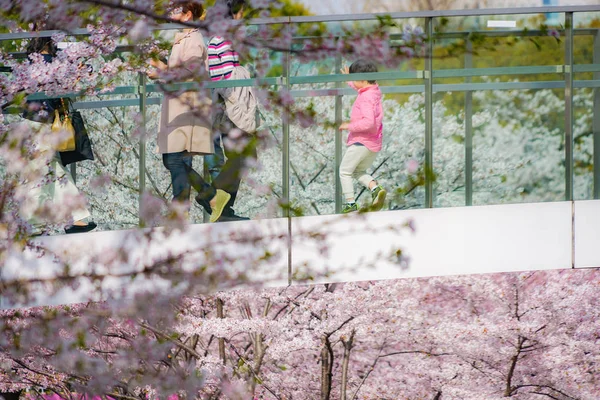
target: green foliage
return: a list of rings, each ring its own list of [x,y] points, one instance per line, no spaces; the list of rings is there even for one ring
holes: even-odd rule
[[[559,28],[560,37],[551,36],[551,27],[545,24],[540,15],[528,20],[528,24],[537,24],[539,32],[536,36],[532,36],[532,30],[525,28],[518,33],[505,37],[490,37],[481,32],[470,32],[466,38],[445,39],[442,34],[447,30],[450,22],[447,18],[439,18],[434,30],[434,57],[433,64],[434,70],[455,69],[467,68],[466,61],[470,54],[471,68],[485,68],[564,65],[565,61],[564,38],[566,28]],[[548,74],[500,75],[487,78],[475,77],[469,78],[471,82],[477,83],[491,80],[528,82],[563,80],[563,73]],[[593,59],[593,37],[589,35],[576,35],[574,39],[574,64],[590,64]],[[442,93],[447,115],[459,115],[464,108],[464,92]],[[424,60],[416,57],[400,66],[400,70],[424,70]],[[434,84],[466,83],[468,78],[436,78]],[[408,99],[409,94],[396,94],[391,97],[402,103]],[[600,19],[595,19],[585,25],[587,27],[600,28]],[[576,79],[593,79],[592,73],[578,73]],[[405,80],[393,82],[395,85],[410,84]]]
[[[312,14],[308,8],[302,3],[297,1],[289,0],[280,0],[279,3],[280,7],[272,6],[270,10],[272,17],[287,16],[307,16]]]

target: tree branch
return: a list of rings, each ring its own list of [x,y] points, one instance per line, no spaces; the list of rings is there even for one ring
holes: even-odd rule
[[[162,338],[171,342],[187,352],[198,359],[201,359],[202,357],[200,354],[179,340],[171,337],[158,329],[151,326],[146,323],[140,323],[140,326],[152,332],[156,335],[162,337]]]
[[[340,400],[346,400],[347,396],[348,373],[350,358],[350,353],[353,347],[353,342],[355,335],[356,331],[353,330],[350,337],[347,341],[342,340],[343,348],[344,346],[344,351],[342,363],[341,391]]]

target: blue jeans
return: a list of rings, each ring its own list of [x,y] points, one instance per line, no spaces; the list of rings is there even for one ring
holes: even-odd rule
[[[196,172],[192,167],[192,155],[184,151],[185,152],[169,153],[163,154],[163,163],[171,175],[173,199],[182,202],[189,202],[192,185],[198,193],[211,193],[210,197],[214,196],[214,190],[209,184],[205,182],[201,175]]]
[[[207,167],[210,177],[213,182],[219,174],[222,168],[225,163],[224,151],[221,142],[221,136],[219,135],[213,139],[214,147],[214,154],[206,155],[204,157],[204,162]]]

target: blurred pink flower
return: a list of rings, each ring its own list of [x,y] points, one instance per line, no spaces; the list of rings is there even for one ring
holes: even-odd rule
[[[418,161],[414,159],[411,159],[406,162],[406,167],[409,173],[412,174],[416,173],[419,167],[419,163]]]

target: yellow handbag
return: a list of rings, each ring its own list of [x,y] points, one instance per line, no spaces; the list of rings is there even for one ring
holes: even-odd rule
[[[63,152],[72,151],[76,149],[75,136],[75,130],[72,123],[71,119],[65,106],[64,100],[61,99],[63,107],[65,111],[65,115],[62,121],[61,120],[59,111],[56,108],[54,112],[55,115],[53,123],[51,128],[52,132],[56,132],[65,131],[68,133],[68,137],[57,145],[56,151]]]

